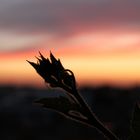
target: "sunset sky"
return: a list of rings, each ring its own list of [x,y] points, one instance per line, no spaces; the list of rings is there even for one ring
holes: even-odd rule
[[[44,82],[30,65],[25,60],[36,61],[35,56],[38,56],[38,51],[41,51],[44,56],[49,57],[50,49],[54,55],[61,60],[65,68],[71,69],[75,74],[78,85],[86,85],[99,86],[103,85],[118,86],[127,86],[140,85],[140,0],[63,0],[1,0],[0,3],[0,84],[9,84],[21,86],[28,85],[41,87],[45,86]]]

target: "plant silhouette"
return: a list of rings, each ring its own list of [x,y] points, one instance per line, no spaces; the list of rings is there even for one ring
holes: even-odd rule
[[[130,140],[139,140],[140,138],[140,108],[138,103],[137,102],[134,109],[133,118],[131,124],[132,133],[129,139]]]
[[[40,56],[36,58],[38,59],[37,63],[32,62],[27,60],[33,67],[37,72],[45,81],[49,86],[53,88],[57,87],[61,88],[66,91],[66,96],[43,98],[35,101],[35,103],[41,104],[43,107],[51,109],[59,113],[68,118],[97,129],[102,134],[108,139],[113,140],[119,140],[116,135],[103,125],[92,111],[81,95],[78,91],[77,89],[75,77],[72,71],[68,69],[65,69],[60,60],[61,59],[56,59],[52,53],[50,51],[50,59],[44,57],[39,51]],[[132,129],[134,130],[135,137],[131,136],[129,140],[138,140],[138,132],[140,129],[140,119],[136,116],[139,116],[140,114],[136,112],[140,112],[137,110],[140,110],[138,106],[137,105],[134,114],[133,125]],[[135,128],[136,124],[137,121],[139,124],[137,128]]]

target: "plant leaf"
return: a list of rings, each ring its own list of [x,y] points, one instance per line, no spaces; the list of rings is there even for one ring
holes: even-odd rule
[[[73,110],[76,112],[76,111],[79,112],[80,112],[80,106],[78,104],[71,101],[69,101],[71,100],[63,96],[58,96],[60,97],[53,97],[43,98],[35,101],[35,103],[40,104],[45,108],[51,109],[60,113],[64,115],[68,115],[69,112]]]
[[[38,71],[38,64],[35,63],[27,60],[26,61],[33,66],[36,71]]]
[[[135,106],[133,116],[131,127],[132,129],[132,134],[129,140],[140,140],[140,108],[138,102]]]
[[[57,64],[58,62],[58,61],[50,51],[50,57],[52,64]]]

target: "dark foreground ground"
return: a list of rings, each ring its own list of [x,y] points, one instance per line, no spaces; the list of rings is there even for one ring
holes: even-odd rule
[[[105,139],[94,129],[83,125],[73,121],[66,119],[58,114],[49,110],[41,108],[41,107],[34,104],[33,103],[34,100],[42,97],[51,96],[58,96],[59,94],[63,94],[61,90],[43,89],[27,88],[28,87],[20,88],[9,86],[0,86],[0,140],[103,140]],[[80,89],[81,93],[91,107],[92,109],[101,121],[114,132],[115,132],[117,136],[121,138],[121,140],[125,139],[129,136],[130,132],[130,125],[132,114],[133,108],[136,101],[140,101],[140,88],[138,87],[127,89],[123,89],[106,87],[94,88],[88,87],[84,87]]]

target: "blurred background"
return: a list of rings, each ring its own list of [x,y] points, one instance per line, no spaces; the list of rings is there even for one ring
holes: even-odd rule
[[[129,128],[133,107],[136,101],[139,101],[140,81],[140,1],[136,0],[130,0],[124,1],[118,0],[114,1],[110,0],[60,0],[10,0],[1,0],[0,3],[0,102],[0,126],[1,130],[0,135],[1,139],[7,140],[24,139],[36,140],[45,139],[81,139],[85,140],[96,139],[104,139],[97,131],[66,119],[51,111],[45,110],[33,104],[33,100],[43,97],[62,94],[62,91],[48,88],[42,79],[26,61],[27,60],[36,62],[36,57],[39,51],[45,56],[49,57],[50,50],[63,63],[64,67],[72,70],[76,77],[78,87],[84,97],[94,111],[101,120],[106,125],[119,136],[125,139],[131,133]]]

